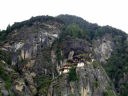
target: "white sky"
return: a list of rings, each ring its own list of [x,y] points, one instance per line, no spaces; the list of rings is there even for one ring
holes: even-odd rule
[[[81,17],[88,21],[93,23],[97,23],[100,25],[109,25],[120,29],[128,33],[128,0],[0,0],[0,29],[4,29],[6,28],[8,24],[12,24],[15,22],[26,20],[33,16],[43,15],[47,15],[56,16],[60,14],[67,14],[76,15]]]

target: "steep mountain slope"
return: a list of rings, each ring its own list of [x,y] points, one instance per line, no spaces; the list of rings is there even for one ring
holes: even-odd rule
[[[101,65],[105,68],[105,69],[108,74],[112,80],[112,83],[113,81],[115,87],[118,94],[119,95],[123,96],[127,96],[128,82],[127,83],[128,77],[128,68],[127,70],[128,62],[128,54],[127,56],[128,50],[127,52],[128,46],[128,35],[122,31],[111,27],[109,26],[103,26],[103,27],[96,25],[98,24],[94,24],[88,23],[89,22],[83,20],[82,18],[74,16],[68,15],[61,15],[57,17],[64,21],[66,25],[68,25],[74,23],[75,23],[79,25],[81,29],[85,30],[88,37],[87,37],[88,39],[91,43],[93,47],[93,49],[95,53],[95,58],[102,63],[106,63]]]
[[[5,96],[119,96],[127,96],[127,88],[128,70],[127,55],[128,43],[127,34],[121,31],[108,26],[101,27],[96,24],[89,23],[81,18],[75,16],[67,15],[61,15],[57,17],[43,16],[33,17],[29,20],[17,23],[13,25],[8,27],[7,30],[0,32],[0,39],[1,43],[0,54],[0,95]],[[121,54],[120,62],[116,61]],[[119,75],[118,77],[117,72]]]

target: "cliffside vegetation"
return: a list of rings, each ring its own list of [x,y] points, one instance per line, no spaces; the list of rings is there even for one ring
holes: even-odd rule
[[[4,87],[8,90],[10,90],[12,81],[11,79],[11,75],[9,75],[9,74],[6,70],[7,65],[9,64],[10,66],[11,62],[11,59],[10,54],[5,51],[1,50],[0,51],[0,79],[4,80],[5,84]],[[1,80],[1,82],[2,82],[2,81]]]
[[[111,78],[114,83],[115,87],[120,94],[120,96],[127,96],[128,92],[127,94],[128,84],[127,80],[128,78],[127,76],[128,72],[128,41],[125,41],[127,40],[123,37],[119,39],[123,39],[122,40],[118,40],[118,43],[121,45],[118,45],[118,46],[114,51],[111,57],[109,58],[107,64],[103,67],[105,68],[107,73],[108,73],[109,77]]]

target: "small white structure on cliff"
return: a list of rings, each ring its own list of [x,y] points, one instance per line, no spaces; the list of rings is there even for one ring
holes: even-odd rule
[[[67,74],[72,66],[77,67],[75,68],[80,68],[84,67],[85,63],[84,65],[84,62],[79,62],[79,63],[72,65],[74,64],[67,64],[63,66],[61,66],[63,67],[59,69],[59,73],[61,76],[62,72],[63,74]]]
[[[84,66],[84,62],[81,62],[77,64],[77,67],[83,67]]]

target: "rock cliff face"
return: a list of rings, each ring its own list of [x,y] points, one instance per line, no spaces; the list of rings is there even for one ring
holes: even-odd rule
[[[68,38],[62,43],[60,44],[64,45],[62,49],[62,55],[65,55],[68,57],[63,59],[61,64],[57,67],[59,68],[63,68],[63,70],[61,74],[51,83],[49,92],[48,93],[49,96],[71,96],[69,95],[78,96],[105,96],[103,95],[106,90],[108,90],[114,95],[112,96],[116,96],[114,89],[110,84],[111,81],[110,80],[102,66],[100,65],[100,61],[99,61],[91,54],[96,50],[91,47],[90,46],[89,42],[88,42],[85,40],[80,39],[76,40],[69,38]],[[72,70],[69,68],[74,68],[76,74],[70,71]],[[74,79],[73,74],[77,75],[76,76],[75,81]],[[97,53],[96,51],[96,56],[99,55],[98,51]],[[105,52],[110,49],[104,49]],[[69,71],[65,71],[68,69],[69,69]],[[96,48],[95,46],[94,48]],[[59,71],[61,71],[60,69]],[[99,46],[98,47],[99,49]],[[82,65],[79,65],[80,64]]]
[[[32,23],[29,27],[28,25],[21,26],[18,28],[13,28],[8,35],[6,40],[1,46],[1,55],[0,62],[2,71],[0,73],[0,88],[2,96],[116,96],[116,92],[111,80],[102,66],[102,62],[105,64],[110,57],[114,49],[115,43],[113,39],[111,34],[107,33],[100,37],[94,39],[90,42],[87,38],[76,38],[69,36],[63,37],[66,39],[61,40],[61,33],[63,33],[64,23],[52,18],[53,19],[47,19],[43,21],[43,19],[32,21]],[[9,64],[7,60],[2,57],[9,55],[11,59]],[[9,81],[2,77],[5,77],[1,73],[9,77]],[[44,18],[43,16],[38,18]],[[32,20],[34,19],[30,19],[30,21]],[[29,23],[24,23],[27,24]],[[9,87],[8,85],[9,82]]]
[[[103,37],[98,39],[94,40],[93,44],[93,48],[96,55],[96,58],[101,62],[106,62],[106,60],[110,57],[115,45],[114,44],[112,37],[110,34],[105,34]]]
[[[22,27],[21,29],[17,30],[17,29],[12,31],[8,38],[8,42],[6,42],[3,46],[4,50],[11,52],[11,58],[12,64],[11,62],[11,67],[14,68],[17,74],[16,78],[13,81],[13,90],[16,95],[25,96],[32,96],[37,94],[37,85],[34,79],[42,74],[47,75],[51,75],[52,77],[52,72],[53,72],[54,75],[54,71],[51,70],[53,69],[54,70],[52,67],[50,55],[51,51],[50,49],[52,44],[57,37],[60,32],[60,30],[61,26],[63,25],[57,22],[49,22],[51,21],[43,23],[38,22],[34,22],[37,23],[30,27]],[[50,67],[51,65],[51,69]]]

